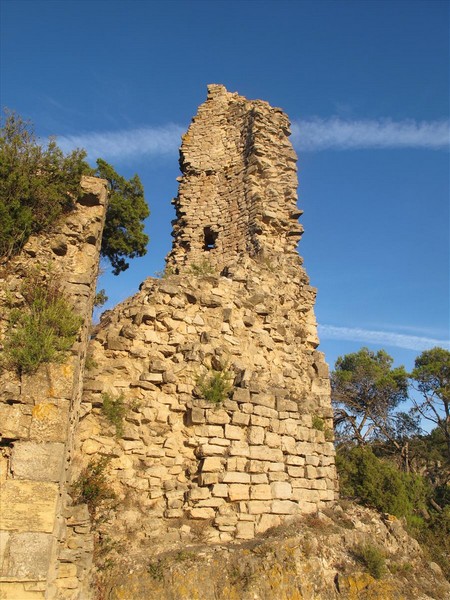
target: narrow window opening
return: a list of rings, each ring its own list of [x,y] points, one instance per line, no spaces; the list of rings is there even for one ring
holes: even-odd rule
[[[204,228],[204,250],[209,251],[216,248],[216,241],[218,237],[218,233],[212,230],[211,227],[208,226]]]

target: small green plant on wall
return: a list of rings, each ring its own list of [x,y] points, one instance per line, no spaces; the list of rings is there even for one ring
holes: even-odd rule
[[[103,402],[102,407],[102,412],[110,423],[115,426],[116,437],[119,438],[123,436],[124,430],[124,420],[127,408],[125,402],[125,398],[123,393],[114,398],[114,397],[107,393],[103,393],[102,398]]]
[[[197,388],[202,398],[215,405],[221,405],[229,396],[233,388],[233,375],[226,369],[219,370],[209,369],[208,372],[200,376],[197,380]]]
[[[57,362],[63,362],[67,352],[75,342],[78,331],[82,323],[81,317],[76,314],[61,290],[59,283],[51,273],[45,281],[37,271],[27,276],[22,285],[21,292],[24,299],[24,306],[19,309],[14,307],[10,312],[10,323],[5,338],[4,353],[6,366],[13,368],[19,373],[34,373],[42,363]]]
[[[315,414],[312,417],[312,427],[317,430],[323,432],[326,441],[333,441],[334,437],[333,432],[326,424],[325,420],[321,417]]]
[[[98,519],[100,510],[109,510],[113,506],[116,496],[109,484],[106,472],[110,457],[106,456],[101,456],[100,458],[92,459],[89,463],[81,472],[78,478],[72,486],[72,491],[75,504],[86,504],[94,522]]]
[[[191,273],[196,276],[204,276],[217,274],[214,268],[208,260],[204,259],[197,263],[192,263],[189,268]]]

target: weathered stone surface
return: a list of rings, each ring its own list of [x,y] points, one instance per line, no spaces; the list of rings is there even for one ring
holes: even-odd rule
[[[11,533],[8,543],[7,555],[2,564],[8,567],[1,570],[1,576],[20,579],[35,580],[46,580],[51,554],[51,546],[53,542],[52,535],[41,533]]]
[[[39,532],[52,533],[54,524],[56,504],[58,496],[58,486],[54,483],[36,481],[14,480],[7,480],[0,488],[0,530],[26,532]]]
[[[20,442],[15,444],[11,454],[11,471],[13,472],[15,479],[24,479],[42,481],[49,481],[58,482],[61,478],[65,449],[63,443],[48,443]]]

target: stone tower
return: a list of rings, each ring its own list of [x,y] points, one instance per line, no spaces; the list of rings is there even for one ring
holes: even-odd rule
[[[220,271],[243,256],[267,256],[280,253],[298,258],[296,247],[303,230],[297,220],[302,213],[296,206],[297,196],[296,155],[288,138],[290,134],[288,117],[279,109],[271,107],[264,101],[250,101],[235,93],[230,93],[221,85],[209,85],[207,100],[199,109],[182,142],[180,164],[183,175],[180,182],[178,197],[174,200],[177,216],[173,228],[174,244],[167,260],[168,265],[178,271],[185,266],[205,259]]]
[[[135,565],[144,550],[146,557],[165,549],[182,546],[199,538],[213,542],[249,539],[299,513],[311,512],[336,500],[336,481],[328,369],[318,345],[314,307],[315,295],[295,248],[302,231],[297,221],[295,154],[289,141],[289,123],[285,113],[260,101],[250,101],[215,84],[208,87],[208,96],[183,139],[181,153],[182,174],[177,198],[173,248],[167,258],[166,275],[161,279],[148,278],[134,296],[103,315],[92,339],[73,466],[73,480],[101,454],[110,457],[107,473],[119,501],[100,526],[102,537],[120,545],[121,553],[111,559]],[[67,523],[69,548],[84,548],[86,543],[76,521]],[[108,421],[105,402],[124,405],[122,423]],[[215,404],[205,390],[218,379],[227,384]]]

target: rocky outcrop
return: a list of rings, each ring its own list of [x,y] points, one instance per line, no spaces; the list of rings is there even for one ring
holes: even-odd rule
[[[283,526],[273,529],[249,542],[212,546],[199,543],[185,546],[183,549],[150,557],[143,555],[132,563],[123,558],[109,573],[103,581],[106,597],[113,600],[289,600],[445,600],[450,597],[450,585],[444,578],[438,566],[426,560],[418,543],[406,534],[400,522],[393,517],[382,519],[376,512],[346,504],[344,510],[340,505],[306,517],[296,518]]]

